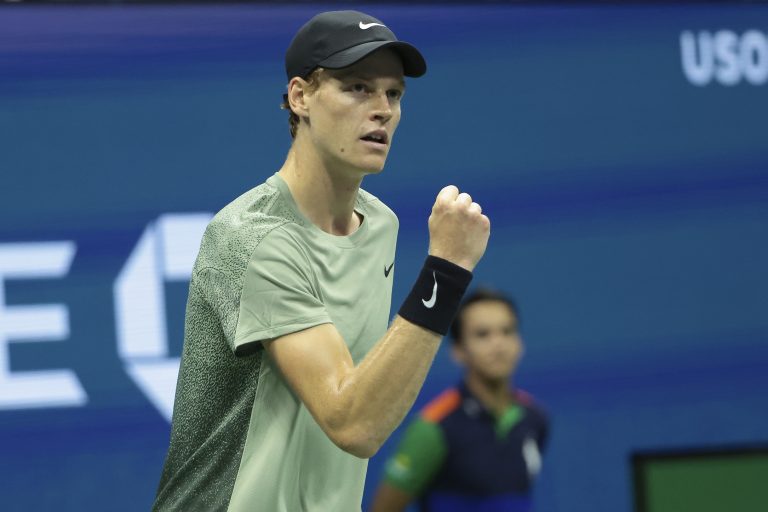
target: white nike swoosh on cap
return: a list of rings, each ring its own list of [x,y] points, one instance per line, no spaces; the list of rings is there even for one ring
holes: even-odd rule
[[[437,296],[437,289],[438,285],[437,284],[435,272],[433,272],[434,285],[431,298],[428,301],[423,299],[421,300],[426,308],[431,309],[435,305]]]
[[[359,28],[363,30],[369,29],[370,28],[374,26],[380,26],[385,27],[385,25],[378,23],[369,23],[365,24],[361,21],[360,23],[359,21]]]

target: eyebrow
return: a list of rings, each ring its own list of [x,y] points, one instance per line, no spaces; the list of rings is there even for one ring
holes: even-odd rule
[[[354,71],[346,70],[342,70],[338,71],[335,71],[334,74],[337,79],[343,80],[352,78],[356,78],[361,79],[367,81],[372,81],[376,76],[371,74]],[[401,88],[406,89],[406,84],[404,78],[398,78],[397,81]]]

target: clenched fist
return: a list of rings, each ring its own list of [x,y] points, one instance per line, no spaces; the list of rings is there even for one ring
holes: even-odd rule
[[[428,222],[430,234],[429,254],[438,257],[445,259],[466,269],[472,271],[484,253],[486,249],[490,233],[490,221],[487,216],[483,215],[480,205],[472,200],[471,196],[466,193],[459,193],[457,186],[449,185],[442,189],[437,196]]]

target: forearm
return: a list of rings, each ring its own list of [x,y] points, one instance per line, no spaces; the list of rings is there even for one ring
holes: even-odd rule
[[[472,277],[471,271],[448,260],[429,255],[410,293],[406,298],[390,328],[358,366],[347,367],[338,383],[339,412],[346,429],[345,434],[362,448],[362,453],[374,453],[402,420],[413,404],[439,347],[441,335],[447,332],[461,298]]]
[[[437,334],[397,316],[386,333],[358,365],[346,373],[339,385],[337,398],[344,413],[346,427],[353,430],[351,437],[363,440],[367,450],[375,452],[400,423],[412,406],[425,379],[439,346],[441,337]]]

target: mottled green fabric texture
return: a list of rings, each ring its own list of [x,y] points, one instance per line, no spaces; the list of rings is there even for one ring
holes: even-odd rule
[[[345,340],[356,364],[385,332],[389,321],[393,272],[385,276],[384,269],[394,262],[398,223],[394,213],[370,193],[360,190],[355,208],[364,218],[361,227],[348,237],[333,236],[318,229],[301,214],[282,178],[276,174],[259,186],[242,195],[216,215],[206,231],[192,275],[185,324],[185,339],[176,393],[170,445],[154,507],[154,511],[263,511],[278,512],[360,510],[367,462],[342,451],[331,442],[287,385],[262,347],[261,342],[332,321]]]

